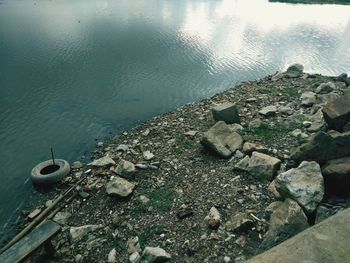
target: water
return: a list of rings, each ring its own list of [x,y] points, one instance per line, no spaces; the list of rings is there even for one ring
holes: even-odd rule
[[[297,5],[269,2],[265,0],[135,0],[103,1],[75,0],[31,1],[1,0],[0,5],[0,178],[0,231],[10,228],[10,224],[16,221],[19,211],[27,201],[34,202],[40,195],[34,191],[28,177],[31,169],[36,163],[50,158],[49,147],[54,147],[57,156],[74,162],[93,148],[97,140],[120,132],[154,116],[174,109],[188,102],[195,101],[226,89],[244,80],[256,79],[286,68],[290,63],[299,62],[305,66],[306,71],[334,75],[350,71],[350,6],[330,5]]]

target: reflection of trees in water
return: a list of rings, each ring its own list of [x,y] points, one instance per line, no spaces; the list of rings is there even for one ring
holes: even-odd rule
[[[310,4],[350,4],[350,1],[348,0],[324,0],[326,1],[320,0],[269,0],[269,2],[275,2],[292,3]]]

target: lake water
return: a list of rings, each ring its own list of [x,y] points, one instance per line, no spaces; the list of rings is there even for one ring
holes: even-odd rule
[[[0,185],[0,232],[10,228],[10,224],[16,222],[20,209],[28,202],[33,202],[39,197],[28,180],[31,168],[39,162],[50,158],[50,147],[54,148],[57,157],[73,161],[79,159],[92,149],[97,141],[111,134],[116,134],[152,117],[226,89],[244,80],[253,80],[286,68],[290,64],[296,62],[303,64],[306,71],[334,75],[350,71],[350,6],[330,5],[300,5],[273,3],[263,0],[124,0],[113,1],[69,0],[38,1],[0,0]]]

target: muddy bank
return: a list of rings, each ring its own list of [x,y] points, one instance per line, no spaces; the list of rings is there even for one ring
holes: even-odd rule
[[[304,143],[312,142],[315,134],[328,132],[328,123],[323,119],[322,108],[330,102],[346,95],[349,83],[347,76],[333,77],[303,73],[301,66],[296,66],[286,73],[278,73],[257,81],[246,82],[215,96],[183,107],[173,112],[155,118],[108,141],[98,143],[90,164],[73,163],[71,174],[55,189],[58,193],[86,177],[83,182],[76,186],[77,196],[61,208],[54,219],[62,225],[62,231],[52,240],[53,248],[50,255],[42,249],[30,258],[27,262],[38,262],[48,258],[55,262],[154,262],[241,262],[267,249],[349,205],[347,197],[326,191],[321,169],[327,160],[315,162],[309,157],[294,158],[296,153],[295,148]],[[312,173],[312,180],[307,177],[301,184],[297,182],[290,187],[287,178],[290,173],[298,173],[301,177]],[[300,196],[293,195],[293,189],[313,194]],[[308,186],[312,191],[303,190],[303,182]],[[212,110],[214,106],[216,114],[214,120]],[[348,133],[342,128],[341,135]],[[231,145],[234,139],[236,149]],[[299,167],[291,172],[292,167]],[[303,160],[308,161],[301,166]]]

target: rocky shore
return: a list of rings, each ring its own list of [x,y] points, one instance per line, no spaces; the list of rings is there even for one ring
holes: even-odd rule
[[[41,248],[27,262],[38,262],[48,258],[54,262],[242,262],[264,251],[349,206],[347,196],[350,191],[350,78],[345,74],[335,77],[304,73],[302,65],[294,64],[285,73],[277,73],[257,81],[246,82],[207,99],[187,105],[173,112],[155,118],[106,142],[99,142],[89,164],[73,163],[71,173],[56,189],[63,190],[85,177],[82,183],[76,186],[76,197],[62,206],[52,219],[62,225],[62,231],[53,238],[50,253]]]

